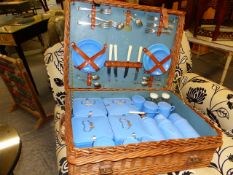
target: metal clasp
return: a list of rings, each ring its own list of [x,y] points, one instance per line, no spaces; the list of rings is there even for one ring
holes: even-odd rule
[[[194,156],[190,156],[187,161],[187,164],[194,164],[199,163],[203,160],[196,155],[192,155]]]
[[[99,170],[100,175],[106,175],[113,174],[113,172],[112,167],[108,166],[103,166],[105,167],[100,167]]]

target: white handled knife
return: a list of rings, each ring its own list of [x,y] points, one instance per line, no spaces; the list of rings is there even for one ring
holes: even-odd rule
[[[113,46],[114,45],[110,44],[109,49],[109,61],[113,60],[112,59],[112,56]],[[107,71],[108,81],[111,81],[111,67],[107,67]]]
[[[132,49],[132,45],[129,45],[129,47],[127,57],[127,62],[131,61],[130,60]],[[129,66],[125,67],[124,77],[125,79],[128,73],[129,67],[127,67]]]
[[[141,46],[140,45],[138,53],[137,62],[141,62],[141,58],[142,52],[143,47]],[[139,69],[141,68],[136,68],[134,79],[134,81],[136,81],[138,77]]]
[[[117,61],[117,45],[115,43],[114,48],[114,61]],[[117,67],[114,67],[114,75],[116,79],[117,77]]]

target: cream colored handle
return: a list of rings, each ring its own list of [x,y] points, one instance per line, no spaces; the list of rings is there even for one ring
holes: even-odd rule
[[[115,43],[114,48],[114,60],[117,61],[117,45]]]
[[[137,111],[129,111],[129,114],[134,114],[145,115],[146,113],[145,112]]]
[[[130,60],[132,49],[132,45],[129,45],[129,47],[127,57],[127,61],[131,61]]]
[[[113,46],[114,45],[110,44],[109,49],[109,61],[113,60],[112,59],[112,56]]]
[[[141,58],[143,47],[141,46],[139,47],[138,56],[138,60],[136,61],[141,62]]]

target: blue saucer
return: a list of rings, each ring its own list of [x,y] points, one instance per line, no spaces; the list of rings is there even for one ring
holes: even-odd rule
[[[162,61],[163,59],[169,55],[170,55],[170,49],[166,46],[163,44],[153,44],[155,45],[151,45],[148,49],[157,59],[158,61]],[[150,58],[147,54],[144,53],[143,56],[143,65],[145,70],[147,71],[151,69],[155,66],[155,64]],[[170,67],[171,63],[171,59],[168,60],[168,61],[163,64],[164,69],[167,71]],[[152,71],[151,75],[160,75],[164,73],[158,68],[153,73]]]
[[[94,40],[88,39],[84,40],[83,40],[77,43],[76,43],[78,48],[82,50],[89,58],[91,57],[103,49],[104,46],[102,45],[98,42]],[[74,64],[74,66],[80,66],[85,60],[76,52],[72,49],[72,60]],[[98,57],[94,60],[94,63],[100,68],[102,68],[105,62],[106,58],[106,53],[104,53],[104,54]],[[84,67],[81,71],[87,73],[92,73],[97,71],[89,64],[88,65]]]

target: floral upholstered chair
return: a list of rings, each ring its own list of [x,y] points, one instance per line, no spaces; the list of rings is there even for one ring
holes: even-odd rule
[[[180,91],[181,95],[185,98],[196,108],[201,111],[214,121],[223,130],[223,141],[224,143],[222,147],[217,149],[211,162],[209,167],[178,172],[168,173],[168,175],[233,175],[233,92],[230,90],[216,83],[210,81],[194,73],[191,73],[192,64],[189,44],[184,33],[182,41],[182,47],[180,50],[180,56],[179,63],[176,70],[176,77],[174,81],[174,86]],[[65,96],[63,80],[63,64],[64,44],[61,42],[47,49],[44,55],[44,58],[48,73],[54,98],[56,105],[54,110],[54,114],[56,138],[56,148],[57,162],[59,175],[63,175],[68,174],[68,166],[66,158],[66,147],[64,137],[65,133],[64,122],[64,112]]]

